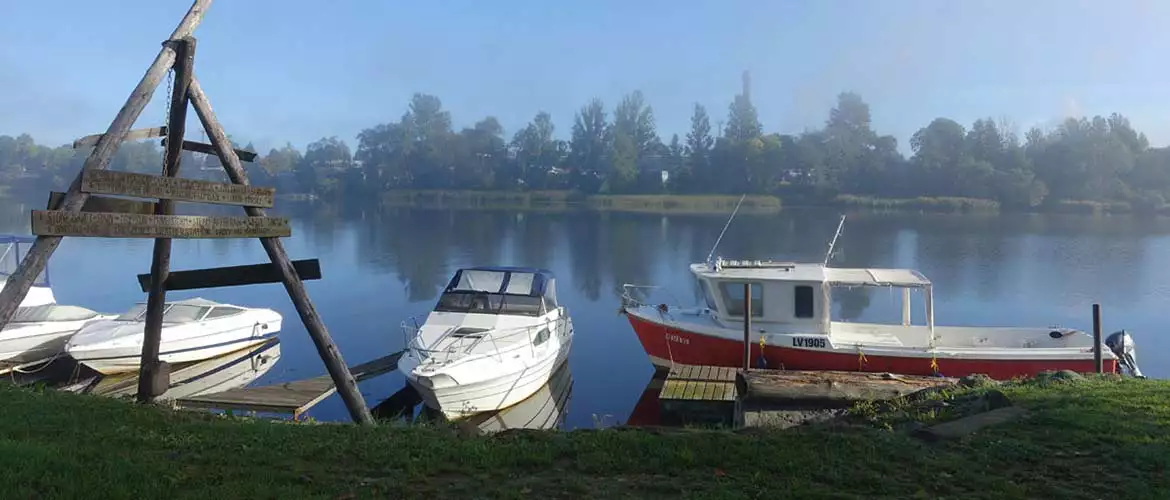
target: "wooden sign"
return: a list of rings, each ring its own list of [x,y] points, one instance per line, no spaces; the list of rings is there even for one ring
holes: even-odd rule
[[[121,214],[115,213],[80,213],[34,210],[32,214],[32,231],[34,235],[133,238],[177,238],[181,239],[204,238],[286,237],[292,235],[287,219],[282,217],[234,217],[212,216]]]
[[[213,145],[205,143],[183,140],[181,149],[193,152],[203,153],[214,156],[218,154]],[[241,161],[248,162],[254,162],[257,156],[257,153],[249,151],[233,148],[233,150]],[[167,146],[165,137],[162,142],[162,147]]]
[[[104,170],[90,170],[83,173],[81,190],[87,193],[110,194],[171,200],[256,207],[273,207],[276,189],[237,184],[228,184],[209,181]]]
[[[124,141],[162,137],[166,135],[166,127],[155,127],[153,128],[131,130],[127,132]],[[74,141],[72,146],[74,150],[84,147],[92,147],[96,145],[105,134],[95,134],[80,138]]]
[[[156,203],[152,202],[89,195],[83,207],[82,212],[129,213],[150,215],[155,213]],[[47,206],[47,210],[57,210],[64,201],[65,193],[57,192],[52,192]]]
[[[164,283],[166,291],[198,289],[270,283],[280,283],[282,279],[279,269],[275,264],[246,265],[170,272]],[[292,261],[293,266],[301,280],[316,280],[322,278],[318,259]],[[151,274],[138,274],[137,278],[143,292],[149,292],[151,281]]]

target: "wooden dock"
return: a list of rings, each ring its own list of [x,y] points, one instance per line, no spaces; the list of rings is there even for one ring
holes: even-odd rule
[[[263,386],[243,388],[175,400],[175,406],[187,408],[196,408],[251,411],[292,414],[293,419],[298,419],[304,413],[336,391],[336,387],[329,375],[325,374],[314,378]],[[404,351],[400,351],[350,368],[355,380],[359,382],[397,369],[398,362]]]
[[[730,424],[734,418],[738,392],[736,386],[737,368],[693,365],[673,365],[670,370],[659,394],[661,419],[665,424],[680,423],[721,423]]]

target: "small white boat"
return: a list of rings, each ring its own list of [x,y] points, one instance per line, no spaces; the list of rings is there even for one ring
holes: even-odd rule
[[[422,326],[402,324],[406,340],[406,352],[399,362],[399,369],[431,408],[439,410],[451,421],[479,413],[507,408],[530,397],[549,381],[551,374],[566,361],[572,342],[573,326],[566,309],[557,303],[554,276],[548,270],[516,267],[476,267],[457,271]]]
[[[265,374],[279,361],[281,354],[279,339],[273,338],[263,343],[210,359],[179,366],[172,368],[170,385],[167,391],[156,397],[160,400],[176,400],[220,392],[246,386]],[[90,387],[86,387],[83,392],[112,397],[133,397],[138,391],[138,378],[133,372],[111,376],[105,376]]]
[[[174,364],[203,360],[216,357],[260,343],[276,336],[281,328],[282,316],[274,310],[263,308],[248,308],[196,298],[165,303],[159,360]],[[84,327],[67,343],[66,352],[77,361],[103,374],[139,370],[145,325],[146,303],[139,303],[131,310],[113,319],[95,322]]]
[[[94,321],[113,318],[115,315],[106,315],[81,307],[57,304],[48,280],[47,268],[33,283],[26,296],[19,305],[12,318],[0,333],[0,372],[40,363],[61,354],[68,339],[82,327]],[[0,235],[0,243],[3,249],[0,253],[0,290],[6,285],[8,278],[21,260],[22,250],[26,250],[36,239],[32,237],[9,235]]]

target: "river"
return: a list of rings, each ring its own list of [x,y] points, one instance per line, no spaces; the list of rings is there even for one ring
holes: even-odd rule
[[[728,216],[665,215],[586,211],[567,212],[436,210],[397,208],[362,211],[317,205],[284,210],[292,224],[292,237],[284,239],[292,259],[319,258],[324,279],[307,283],[308,291],[348,363],[352,365],[402,348],[401,321],[427,313],[455,268],[473,265],[522,265],[550,268],[558,278],[558,296],[573,317],[576,333],[569,365],[572,382],[564,418],[566,428],[625,424],[654,372],[619,308],[622,283],[664,285],[681,303],[695,303],[686,265],[705,259]],[[849,213],[832,265],[916,268],[933,281],[936,324],[1066,326],[1091,331],[1091,304],[1101,303],[1104,333],[1127,328],[1137,341],[1139,364],[1149,377],[1170,377],[1170,339],[1162,330],[1170,293],[1170,219],[1049,215],[938,215],[895,213]],[[66,238],[50,263],[50,277],[58,302],[118,313],[145,299],[134,276],[150,271],[150,240]],[[788,209],[773,215],[740,215],[733,221],[716,253],[725,257],[822,261],[841,212],[828,209]],[[325,370],[281,285],[252,286],[169,293],[170,298],[202,297],[247,306],[273,307],[284,315],[280,360],[256,384],[285,381],[323,374]],[[266,256],[256,240],[175,240],[171,268],[178,270],[265,262]],[[901,316],[897,291],[876,289],[835,295],[835,318],[896,322]],[[28,234],[28,205],[0,200],[0,232]],[[367,402],[373,406],[403,386],[402,377],[395,373],[361,383]],[[336,394],[312,410],[309,416],[321,420],[345,420],[348,416]]]

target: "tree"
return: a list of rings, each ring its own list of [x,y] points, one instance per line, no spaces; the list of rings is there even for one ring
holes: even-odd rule
[[[575,173],[576,183],[588,191],[594,191],[597,187],[592,180],[607,173],[606,160],[609,147],[610,139],[606,115],[602,101],[596,98],[592,100],[577,113],[572,130],[570,145],[570,164]]]
[[[686,136],[685,155],[688,176],[696,182],[709,182],[713,177],[710,158],[714,142],[711,132],[709,117],[704,107],[696,102],[691,120],[691,129]],[[700,187],[696,185],[688,189],[696,189]]]

